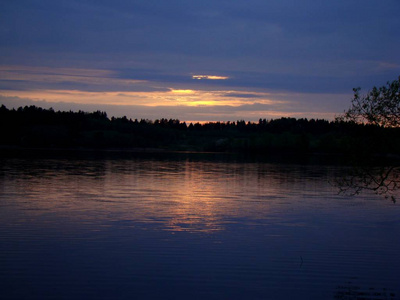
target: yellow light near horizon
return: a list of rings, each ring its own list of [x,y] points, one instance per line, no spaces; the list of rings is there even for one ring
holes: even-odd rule
[[[203,79],[210,80],[226,80],[230,78],[226,76],[209,75],[194,75],[193,74],[192,79],[203,80]]]
[[[223,76],[207,76],[207,79],[212,80],[225,80],[229,79],[229,77]]]
[[[190,106],[217,106],[222,104],[215,101],[203,101],[199,100],[201,101],[195,101],[189,102],[185,105]]]
[[[173,93],[182,94],[192,94],[196,92],[193,90],[177,90],[171,89],[172,94]]]
[[[181,105],[194,107],[197,106],[238,106],[251,103],[246,98],[245,100],[235,97],[229,97],[230,92],[222,91],[204,91],[185,89],[175,89],[170,88],[169,91],[144,92],[124,91],[93,92],[77,90],[34,90],[20,91],[4,90],[0,92],[1,96],[10,97],[15,97],[31,99],[35,101],[60,102],[64,102],[85,104],[118,105],[138,105],[155,107],[158,106],[168,106]],[[271,102],[264,99],[262,102]],[[261,99],[257,99],[259,103]]]

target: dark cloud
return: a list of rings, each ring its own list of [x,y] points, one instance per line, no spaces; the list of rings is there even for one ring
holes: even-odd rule
[[[62,1],[21,1],[2,3],[2,44],[10,46],[25,46],[53,51],[59,50],[124,53],[130,52],[175,53],[194,55],[211,55],[215,57],[233,57],[245,55],[269,56],[276,57],[334,58],[339,54],[350,54],[365,55],[372,50],[391,43],[390,38],[395,36],[399,23],[397,16],[400,6],[399,1],[387,1],[386,5],[380,5],[375,1],[363,1],[362,5],[354,1],[335,1],[331,2],[311,1],[219,1]]]

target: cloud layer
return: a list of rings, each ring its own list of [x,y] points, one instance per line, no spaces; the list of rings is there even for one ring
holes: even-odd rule
[[[400,74],[399,41],[398,37],[400,1],[388,0],[384,4],[374,1],[336,1],[252,0],[248,1],[206,0],[202,1],[182,0],[159,1],[119,0],[39,0],[35,1],[21,0],[17,1],[3,1],[0,5],[0,92],[2,99],[28,99],[38,101],[71,103],[71,110],[77,105],[125,105],[125,114],[135,114],[141,107],[144,115],[149,109],[162,115],[167,107],[176,106],[176,118],[182,119],[180,112],[193,121],[200,115],[204,119],[235,117],[254,120],[265,116],[266,112],[298,115],[307,112],[311,115],[332,116],[347,108],[353,87],[360,86],[367,89],[394,79]]]

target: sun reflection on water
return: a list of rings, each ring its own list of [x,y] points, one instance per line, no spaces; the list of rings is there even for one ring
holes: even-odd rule
[[[23,186],[24,196],[15,198],[24,209],[25,214],[36,218],[45,216],[49,219],[64,218],[94,225],[106,222],[112,222],[116,219],[122,222],[151,225],[162,230],[196,232],[213,232],[223,230],[227,224],[234,223],[237,218],[268,218],[271,203],[268,199],[276,199],[277,195],[283,192],[282,185],[289,178],[283,179],[266,166],[246,164],[180,161],[129,160],[130,161],[116,160],[91,162],[79,161],[55,161],[48,160],[41,162],[34,162],[27,166],[8,183],[5,193],[11,195]]]

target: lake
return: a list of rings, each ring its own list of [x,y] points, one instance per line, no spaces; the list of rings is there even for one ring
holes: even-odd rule
[[[355,197],[339,194],[334,182],[346,168],[332,164],[275,162],[207,157],[185,154],[171,156],[154,154],[123,157],[11,157],[0,159],[0,299],[400,299],[400,206],[381,196],[365,192]]]

